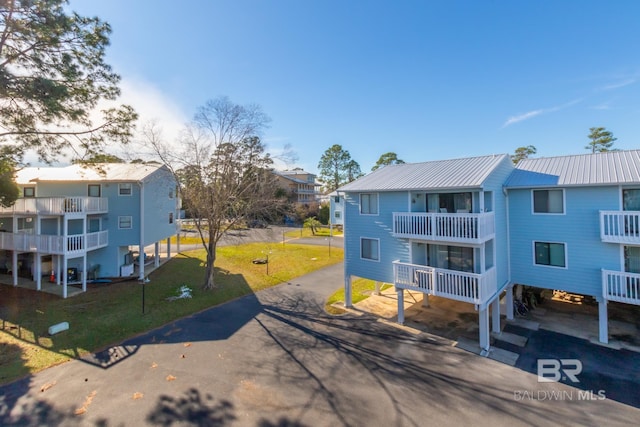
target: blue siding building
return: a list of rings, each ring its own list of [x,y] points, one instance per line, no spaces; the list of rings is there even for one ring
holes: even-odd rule
[[[44,281],[52,280],[63,287],[62,295],[66,297],[68,283],[81,283],[85,292],[87,280],[103,277],[132,276],[137,267],[138,279],[145,279],[145,259],[144,250],[145,246],[154,245],[153,262],[159,264],[159,241],[166,239],[166,253],[170,256],[170,237],[177,234],[177,214],[180,207],[176,181],[168,169],[159,165],[137,164],[102,164],[93,166],[74,165],[61,168],[26,168],[18,172],[16,180],[22,195],[12,207],[0,208],[0,231],[1,266],[13,276],[13,284],[17,285],[19,274],[30,276],[40,291]],[[140,255],[136,261],[131,246],[136,247]]]
[[[489,349],[489,329],[499,332],[499,296],[506,291],[507,318],[513,319],[513,286],[519,284],[592,296],[599,302],[600,341],[607,342],[607,301],[640,304],[640,150],[635,150],[549,158],[525,159],[514,168],[508,155],[501,155],[387,166],[342,187],[338,191],[344,198],[345,252],[345,304],[351,306],[351,277],[355,276],[393,284],[398,294],[398,322],[403,322],[403,291],[407,289],[423,292],[427,301],[430,294],[477,305],[479,316],[479,342],[483,349]]]

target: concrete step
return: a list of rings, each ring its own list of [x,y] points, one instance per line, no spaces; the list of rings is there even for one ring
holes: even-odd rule
[[[524,347],[528,340],[528,338],[520,335],[515,334],[508,332],[502,332],[498,333],[493,333],[491,334],[495,339],[515,345],[519,347]]]
[[[515,366],[516,363],[519,356],[518,354],[510,351],[494,347],[491,347],[488,352],[480,348],[479,343],[475,341],[463,337],[459,337],[455,344],[455,346],[462,349],[511,366]]]

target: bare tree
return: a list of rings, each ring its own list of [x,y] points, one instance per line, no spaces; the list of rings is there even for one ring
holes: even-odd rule
[[[270,121],[257,105],[242,106],[234,104],[225,96],[206,103],[198,112],[193,123],[184,130],[178,151],[163,143],[158,127],[154,125],[147,125],[144,130],[145,139],[162,161],[173,170],[178,179],[182,200],[191,213],[207,255],[204,289],[215,288],[215,265],[217,244],[226,232],[252,218],[271,219],[280,212],[286,200],[277,197],[278,189],[271,168],[272,160],[258,136]]]

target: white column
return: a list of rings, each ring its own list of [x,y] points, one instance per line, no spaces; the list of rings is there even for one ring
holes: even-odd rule
[[[404,291],[403,289],[399,289],[398,291],[397,289],[398,309],[398,323],[400,324],[404,324]]]
[[[375,285],[374,295],[380,295],[380,293],[381,285],[379,281],[377,281],[376,280]]]
[[[67,298],[68,294],[67,284],[68,282],[68,274],[67,276],[68,268],[68,262],[67,257],[65,254],[63,257],[63,269],[62,274],[63,294],[63,298]],[[66,238],[65,240],[65,246],[66,244]]]
[[[429,299],[429,294],[427,293],[423,293],[422,307],[428,308],[429,306],[430,308]]]
[[[513,292],[513,285],[509,285],[506,289],[506,296],[505,300],[506,308],[506,312],[507,320],[513,320],[514,318]]]
[[[83,269],[82,276],[82,288],[83,292],[86,292],[87,288],[87,278],[88,274],[87,265],[87,254],[85,250],[83,257],[83,264],[82,271]]]
[[[346,274],[345,279],[345,285],[344,293],[345,303],[345,307],[350,308],[353,306],[352,303],[352,295],[351,276]]]
[[[479,342],[481,349],[485,350],[489,350],[490,346],[489,329],[489,313],[487,307],[479,310]]]
[[[169,237],[166,242],[167,242],[167,260],[171,259],[171,238]]]
[[[139,280],[144,280],[144,271],[146,254],[145,254],[143,245],[139,245],[139,258],[138,262],[139,266]]]
[[[607,300],[603,298],[598,298],[599,320],[599,341],[602,343],[608,343],[608,319]]]
[[[35,273],[36,277],[35,277],[37,288],[37,290],[41,290],[42,274],[42,256],[38,251],[35,255],[35,260],[36,264]]]
[[[15,249],[12,253],[12,272],[13,286],[17,286],[18,284],[18,254],[16,250]]]
[[[155,251],[154,258],[154,267],[158,267],[160,263],[160,252],[159,247],[160,249],[160,244],[159,242],[155,242],[154,247],[154,253]]]
[[[500,311],[500,301],[498,296],[493,302],[491,305],[492,328],[492,332],[499,333],[501,332]]]

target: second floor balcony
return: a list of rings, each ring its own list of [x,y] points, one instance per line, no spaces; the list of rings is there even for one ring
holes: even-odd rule
[[[494,238],[495,234],[495,216],[493,212],[479,213],[436,213],[414,212],[393,212],[393,235],[397,237],[446,242],[480,244]]]
[[[108,246],[108,231],[100,231],[86,234],[64,236],[56,235],[37,235],[25,233],[12,233],[0,232],[0,250],[10,250],[12,251],[62,255],[62,254],[73,255],[80,255],[85,252]]]
[[[17,199],[13,206],[7,207],[0,207],[0,213],[21,214],[57,215],[78,214],[96,214],[108,212],[108,198],[100,197],[88,197],[79,196],[75,197],[51,197],[21,198]]]

